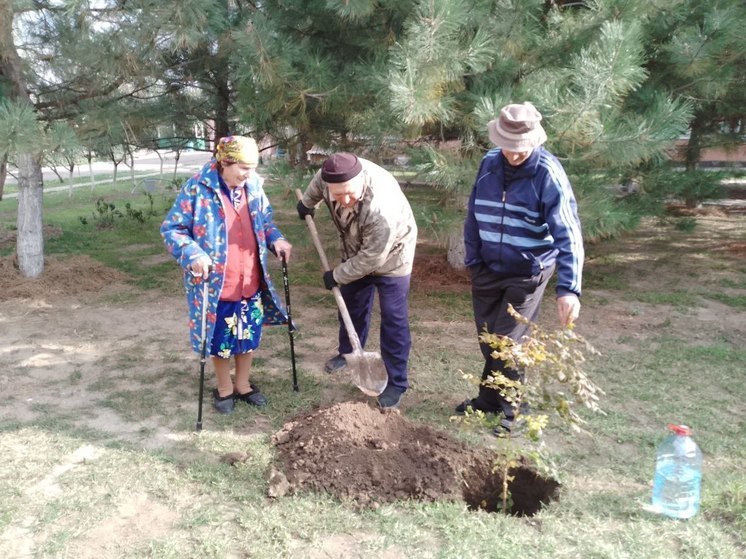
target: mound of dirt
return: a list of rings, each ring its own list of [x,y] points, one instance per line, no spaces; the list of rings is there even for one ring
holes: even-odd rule
[[[56,296],[73,296],[98,292],[114,283],[124,282],[127,278],[126,274],[106,266],[84,255],[70,257],[49,256],[45,258],[43,274],[38,278],[32,279],[23,277],[18,270],[14,255],[0,258],[0,301],[15,299],[35,299]]]
[[[343,500],[351,500],[365,507],[402,499],[412,499],[420,501],[464,500],[472,507],[496,511],[501,478],[492,472],[493,452],[483,448],[471,448],[426,425],[412,422],[397,412],[383,412],[362,402],[345,402],[305,414],[286,424],[273,438],[279,468],[272,473],[270,481],[270,495],[277,496],[302,490],[325,492]],[[543,480],[530,467],[522,466],[511,471],[515,479],[510,486],[513,499],[513,514],[533,514],[545,503],[557,498],[559,485],[555,480]]]
[[[442,253],[432,254],[422,251],[415,254],[411,280],[412,290],[428,293],[435,291],[442,292],[466,293],[470,291],[471,277],[467,270],[454,270],[448,262],[447,255]]]
[[[17,232],[15,229],[11,230],[0,228],[0,249],[14,246],[17,241]],[[42,233],[44,240],[56,239],[64,233],[60,227],[44,224]]]

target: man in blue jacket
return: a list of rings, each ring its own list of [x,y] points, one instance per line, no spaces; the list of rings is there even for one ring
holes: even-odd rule
[[[469,201],[465,228],[465,263],[471,273],[473,310],[478,333],[485,331],[519,341],[527,332],[527,326],[516,321],[507,311],[508,305],[532,321],[536,319],[545,288],[556,267],[558,272],[557,307],[561,326],[566,327],[578,318],[580,307],[581,280],[584,252],[575,196],[561,163],[542,146],[548,137],[541,125],[541,114],[530,102],[504,106],[498,118],[488,124],[489,138],[497,147],[489,151],[482,160]],[[504,415],[496,434],[513,429],[515,409],[495,388],[480,385],[478,396],[457,406],[456,413],[463,414],[469,408]],[[513,380],[524,380],[519,370],[509,369],[503,361],[494,358],[488,345],[480,344],[485,360],[482,381],[498,372]]]

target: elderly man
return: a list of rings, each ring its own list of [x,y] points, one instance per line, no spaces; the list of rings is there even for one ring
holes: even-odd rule
[[[382,357],[388,373],[388,386],[378,398],[379,407],[388,408],[397,407],[408,386],[408,360],[411,344],[408,314],[408,298],[417,234],[417,228],[412,210],[397,181],[389,172],[377,165],[350,153],[341,152],[329,157],[311,181],[297,207],[299,218],[312,215],[322,200],[327,205],[340,236],[341,263],[323,276],[326,289],[339,286],[362,346],[367,342],[375,291],[378,292],[381,313],[380,344]],[[338,354],[326,362],[325,369],[329,374],[345,367],[344,354],[352,352],[352,347],[343,324],[340,318]]]
[[[536,319],[545,288],[556,267],[558,271],[557,304],[560,326],[566,327],[578,318],[580,307],[581,277],[584,255],[581,230],[574,194],[561,163],[542,146],[548,137],[541,125],[542,116],[530,102],[504,106],[498,118],[488,124],[489,138],[497,147],[489,151],[482,160],[469,201],[465,227],[465,263],[471,273],[473,310],[478,334],[486,327],[488,332],[519,340],[528,329],[507,313],[508,304],[532,321]],[[497,389],[482,384],[477,397],[466,401],[456,407],[456,413],[463,414],[469,408],[505,414],[495,435],[512,430],[516,411]],[[494,358],[488,345],[480,344],[485,361],[482,381],[498,372],[513,380],[523,379],[519,371],[507,367],[503,361]]]

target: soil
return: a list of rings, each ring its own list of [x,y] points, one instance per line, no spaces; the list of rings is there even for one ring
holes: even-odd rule
[[[119,271],[100,264],[86,255],[79,255],[71,257],[50,256],[45,258],[44,272],[39,278],[29,279],[20,275],[14,256],[0,258],[0,277],[12,278],[12,281],[4,282],[0,294],[0,301],[15,299],[34,299],[43,294],[48,297],[71,296],[77,296],[86,294],[97,293],[111,285],[127,280],[127,275]]]
[[[471,282],[468,270],[451,270],[444,250],[437,247],[426,247],[418,244],[411,280],[412,290],[423,292],[431,292],[435,290],[442,293],[463,293],[469,291]]]
[[[310,490],[327,492],[341,499],[375,507],[381,503],[411,498],[420,501],[465,500],[471,507],[495,511],[501,507],[502,477],[491,472],[495,453],[483,448],[472,448],[426,425],[414,423],[395,410],[380,410],[362,402],[343,402],[327,408],[305,414],[286,424],[273,438],[277,453],[279,467],[271,474],[270,495],[277,497],[301,490]],[[555,480],[541,478],[529,465],[523,464],[509,472],[514,479],[509,485],[512,499],[512,515],[533,515],[545,504],[559,496],[559,485]]]

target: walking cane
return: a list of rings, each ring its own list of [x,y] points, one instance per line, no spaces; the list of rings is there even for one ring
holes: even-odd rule
[[[299,389],[297,380],[296,361],[294,347],[294,329],[292,321],[292,315],[290,299],[288,274],[286,258],[284,253],[282,251],[281,256],[283,281],[284,287],[288,320],[288,330],[290,345],[293,381],[293,390],[297,392]]]
[[[200,371],[199,397],[198,400],[198,412],[196,424],[196,432],[202,431],[202,407],[204,387],[206,355],[206,331],[208,292],[209,280],[202,278],[203,286],[202,308],[201,327],[201,348]]]

